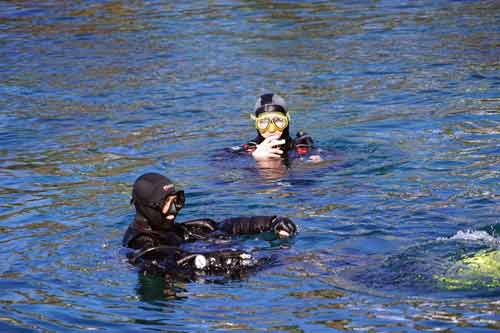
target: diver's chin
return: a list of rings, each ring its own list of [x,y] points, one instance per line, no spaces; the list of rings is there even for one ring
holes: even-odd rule
[[[281,137],[282,133],[278,133],[280,132],[276,133],[267,133],[263,135],[262,136],[266,139],[272,139],[277,140]]]

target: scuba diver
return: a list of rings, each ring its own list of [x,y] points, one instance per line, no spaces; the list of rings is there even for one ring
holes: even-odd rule
[[[314,146],[314,142],[311,136],[301,131],[297,133],[295,138],[290,137],[290,117],[285,100],[277,94],[272,93],[268,93],[260,96],[257,100],[254,109],[254,114],[250,116],[255,122],[257,133],[256,138],[240,146],[232,147],[231,150],[238,153],[244,152],[252,155],[256,161],[260,161],[274,159],[283,159],[287,165],[290,158],[306,158],[311,161],[317,162],[322,160]]]
[[[184,191],[175,189],[174,185],[170,179],[157,173],[146,173],[137,178],[133,186],[131,203],[135,205],[136,213],[134,220],[129,226],[123,238],[123,246],[132,250],[126,255],[130,262],[139,267],[143,275],[162,275],[173,280],[192,280],[199,274],[215,274],[232,275],[256,266],[260,262],[250,254],[241,250],[225,249],[194,251],[185,248],[188,243],[207,241],[211,242],[231,238],[231,236],[256,234],[269,232],[275,238],[288,238],[293,236],[297,231],[296,225],[288,218],[279,216],[260,216],[228,218],[219,222],[209,219],[198,219],[180,223],[175,223],[176,216],[184,206],[185,202]]]

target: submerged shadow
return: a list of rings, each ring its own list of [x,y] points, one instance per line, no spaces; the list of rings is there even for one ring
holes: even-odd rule
[[[400,253],[385,258],[382,262],[367,264],[345,270],[339,274],[344,279],[376,293],[405,295],[410,296],[435,296],[455,298],[460,297],[498,297],[500,293],[500,240],[497,232],[499,228],[498,224],[473,231],[460,231],[448,238],[440,238],[410,247]]]

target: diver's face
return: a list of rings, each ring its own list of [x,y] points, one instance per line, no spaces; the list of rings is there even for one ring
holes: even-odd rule
[[[255,118],[255,125],[257,129],[262,137],[267,138],[271,137],[280,138],[283,132],[288,126],[288,117],[278,112],[267,112]]]
[[[179,199],[179,195],[171,195],[166,198],[165,203],[162,209],[162,212],[165,216],[167,222],[172,224],[175,220],[177,214],[182,208],[184,204],[183,200]]]

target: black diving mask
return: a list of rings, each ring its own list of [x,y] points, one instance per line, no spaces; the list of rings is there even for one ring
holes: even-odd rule
[[[170,204],[168,209],[167,214],[175,214],[184,207],[185,202],[185,198],[184,191],[181,190],[170,194],[166,196],[164,201],[162,206],[161,204],[161,208],[163,208],[165,204],[166,203],[170,200]],[[172,197],[174,196],[175,197],[171,200],[170,198]]]
[[[143,202],[134,197],[131,199],[131,203],[138,203],[144,206],[152,208],[161,211],[163,208],[168,199],[172,197],[173,196],[175,196],[170,206],[175,206],[175,210],[179,210],[183,208],[185,203],[185,195],[183,190],[178,190],[180,191],[173,192],[166,195],[165,196],[162,200],[158,201]]]

